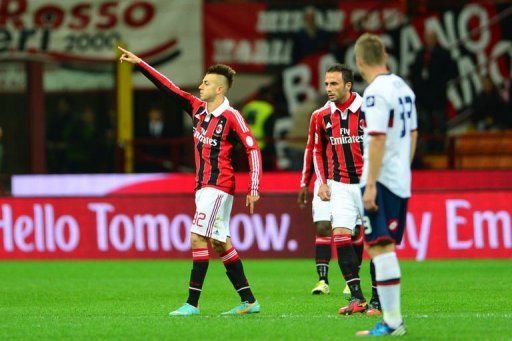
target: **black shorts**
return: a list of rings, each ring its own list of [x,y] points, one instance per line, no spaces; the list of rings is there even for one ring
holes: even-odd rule
[[[392,242],[396,244],[400,244],[405,230],[407,212],[408,198],[402,198],[393,193],[385,186],[377,182],[377,192],[376,203],[379,209],[374,213],[370,213],[364,210],[365,242],[369,245],[373,245],[377,243],[385,241]],[[365,188],[362,188],[363,194]]]

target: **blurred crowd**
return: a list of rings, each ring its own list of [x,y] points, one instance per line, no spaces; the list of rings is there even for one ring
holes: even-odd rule
[[[452,131],[491,131],[512,129],[512,88],[509,80],[498,89],[486,72],[479,75],[481,87],[471,106],[458,113],[453,113],[447,97],[447,86],[453,82],[460,82],[462,78],[475,75],[460,75],[455,62],[447,49],[441,46],[435,33],[425,31],[424,46],[416,54],[409,70],[408,82],[416,93],[420,135],[419,156],[430,153],[445,153],[447,148],[446,137]],[[52,173],[105,173],[122,171],[122,154],[117,139],[115,110],[109,106],[114,102],[111,98],[92,101],[81,93],[82,100],[76,101],[76,96],[61,93],[47,100],[47,172]],[[235,104],[247,121],[257,139],[263,155],[264,170],[301,170],[310,114],[326,102],[323,92],[315,98],[304,100],[297,108],[290,110],[284,94],[281,76],[278,72],[273,74],[274,80],[241,102]],[[193,161],[188,156],[188,128],[182,114],[176,104],[162,103],[155,99],[161,97],[155,89],[151,94],[145,93],[136,94],[134,147],[136,172],[161,172],[185,170]],[[335,35],[321,29],[316,23],[315,8],[308,7],[304,9],[304,26],[293,37],[292,64],[297,64],[309,56],[321,52],[330,53],[343,63],[341,50],[351,45],[355,37]],[[2,138],[7,132],[0,127],[0,173],[2,173],[4,152]],[[415,164],[421,167],[421,162]]]
[[[474,75],[460,75],[457,67],[448,50],[441,46],[435,32],[426,30],[424,40],[424,46],[416,54],[410,67],[408,81],[415,92],[419,121],[420,143],[418,157],[429,153],[438,154],[447,152],[447,135],[453,132],[474,132],[508,130],[512,129],[512,88],[509,81],[500,88],[496,87],[487,73],[480,75],[481,89],[471,105],[462,112],[454,114],[447,97],[448,85],[452,82],[456,84],[466,77]],[[260,143],[268,158],[267,169],[301,170],[310,116],[312,112],[323,105],[327,101],[323,95],[305,101],[295,110],[287,111],[282,92],[275,90],[271,92],[264,88],[244,106],[242,111],[257,134]],[[304,12],[304,27],[298,34],[294,42],[294,63],[298,62],[309,55],[322,51],[329,52],[335,55],[342,55],[339,51],[340,43],[316,26],[313,7],[307,7]],[[419,159],[413,166],[425,167]],[[341,43],[351,44],[352,40]]]
[[[106,173],[115,171],[114,159],[115,141],[115,127],[113,111],[101,112],[94,106],[90,104],[75,105],[66,95],[56,99],[55,108],[48,112],[47,123],[47,168],[49,173]]]

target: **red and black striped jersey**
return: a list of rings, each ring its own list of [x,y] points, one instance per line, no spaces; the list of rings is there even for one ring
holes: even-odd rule
[[[315,136],[315,120],[314,118],[315,114],[328,106],[330,102],[327,102],[322,108],[317,110],[311,115],[310,120],[308,131],[308,135],[303,161],[303,165],[302,174],[300,182],[300,187],[305,187],[309,186],[314,170],[313,156]],[[324,162],[325,164],[325,153],[323,153]]]
[[[235,188],[235,178],[231,155],[235,143],[239,140],[245,147],[249,162],[251,179],[249,186],[249,193],[257,196],[262,173],[261,154],[255,139],[244,119],[238,111],[232,108],[226,98],[222,104],[212,112],[208,112],[206,103],[193,95],[182,90],[167,78],[145,62],[139,62],[139,66],[143,74],[165,93],[180,101],[184,109],[193,119],[193,131],[196,173],[196,190],[205,187],[214,187],[233,195]]]
[[[361,110],[362,99],[357,93],[353,92],[350,97],[345,103],[336,105],[333,101],[313,113],[312,118],[314,122],[315,132],[315,136],[313,156],[316,176],[324,185],[328,179],[340,182],[354,184],[359,183],[362,172],[363,164],[363,129],[365,125],[364,115]]]

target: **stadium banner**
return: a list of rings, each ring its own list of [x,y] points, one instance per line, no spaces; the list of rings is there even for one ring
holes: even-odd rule
[[[89,196],[93,197],[110,196],[144,195],[188,194],[193,191],[195,184],[195,175],[190,173],[156,173],[140,174],[74,174],[16,175],[12,176],[12,195],[19,197],[36,197]],[[454,191],[499,190],[512,190],[512,170],[449,170],[419,171],[413,171],[412,188],[414,192]],[[265,172],[260,190],[263,194],[270,193],[298,193],[301,176],[301,172]],[[246,193],[250,177],[249,173],[236,173],[236,193]],[[311,180],[311,190],[313,185]]]
[[[308,42],[303,27],[305,6],[280,3],[266,5],[261,3],[208,3],[204,5],[205,64],[224,63],[232,65],[237,71],[250,72],[260,72],[264,70],[282,70],[283,88],[291,112],[303,101],[309,99],[323,89],[323,75],[327,67],[336,61],[345,62],[351,69],[356,69],[353,46],[356,39],[365,31],[381,35],[389,53],[389,65],[392,71],[407,77],[417,51],[425,44],[424,34],[427,29],[438,33],[440,44],[449,51],[456,65],[455,77],[460,77],[460,82],[449,84],[448,95],[451,105],[458,110],[472,103],[474,96],[480,92],[481,86],[478,73],[487,69],[494,83],[501,87],[510,78],[512,70],[508,62],[512,47],[512,33],[507,25],[509,21],[506,17],[512,9],[512,4],[497,4],[469,2],[463,6],[455,5],[442,12],[431,12],[424,10],[410,18],[405,17],[402,10],[401,1],[388,1],[384,2],[364,1],[351,2],[342,1],[332,5],[319,5],[313,9],[317,25],[322,33]],[[355,83],[355,90],[361,90],[363,83]],[[242,16],[245,20],[233,20]]]
[[[194,218],[194,204],[193,195],[183,195],[107,197],[89,198],[3,198],[0,202],[0,259],[87,259],[152,258],[190,258],[189,229]],[[418,260],[448,258],[512,258],[512,202],[510,198],[512,191],[480,191],[478,192],[418,193],[410,201],[406,232],[403,243],[398,247],[401,258]],[[295,258],[312,257],[314,250],[314,231],[310,208],[301,210],[296,203],[296,194],[267,194],[257,203],[255,215],[249,215],[243,195],[236,195],[230,223],[232,242],[244,257],[255,258]]]
[[[45,90],[75,90],[93,88],[112,88],[114,83],[112,65],[115,60],[117,44],[121,43],[164,73],[172,75],[173,80],[183,86],[196,85],[202,76],[203,57],[202,44],[202,0],[99,0],[95,1],[73,0],[50,0],[46,1],[24,0],[0,0],[0,60],[33,58],[51,62],[45,71]],[[141,88],[153,88],[152,84],[138,73],[134,78],[134,86]]]

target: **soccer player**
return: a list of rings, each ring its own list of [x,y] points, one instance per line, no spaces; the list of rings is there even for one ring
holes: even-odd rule
[[[231,157],[234,142],[238,139],[243,143],[248,156],[251,178],[246,203],[252,215],[255,203],[259,200],[258,190],[261,177],[261,158],[260,151],[252,134],[239,112],[232,108],[225,96],[232,84],[235,71],[228,66],[219,64],[210,67],[199,86],[200,99],[182,90],[172,82],[138,57],[125,49],[119,48],[123,53],[119,62],[125,61],[138,65],[140,71],[162,91],[180,101],[193,121],[193,131],[196,171],[196,191],[195,196],[196,210],[191,229],[191,237],[193,265],[190,277],[189,295],[186,303],[177,310],[170,312],[169,316],[186,316],[200,314],[198,303],[209,262],[208,241],[221,258],[225,266],[227,275],[241,299],[241,304],[222,314],[233,315],[256,313],[260,312],[260,306],[252,292],[245,275],[242,263],[237,252],[231,244],[229,233],[229,224],[235,186],[235,179]]]
[[[316,232],[315,241],[315,260],[317,273],[319,278],[311,293],[315,295],[322,294],[328,294],[330,291],[328,277],[329,264],[331,257],[331,246],[332,242],[331,231],[331,218],[330,203],[327,201],[322,201],[318,196],[318,192],[320,185],[320,181],[315,181],[314,186],[314,191],[312,203],[312,214]],[[314,114],[318,113],[321,109],[314,112],[311,117],[308,133],[308,138],[304,154],[304,160],[299,192],[297,201],[302,210],[306,206],[307,202],[310,181],[314,172],[313,161],[313,156],[315,125]],[[362,222],[358,221],[355,231],[352,236],[352,243],[358,257],[359,263],[359,268],[362,261],[363,245],[363,230],[361,226]],[[350,288],[346,284],[343,294],[348,300],[351,297]]]
[[[403,79],[389,72],[387,68],[387,55],[383,44],[377,35],[364,34],[356,41],[355,48],[356,64],[362,76],[369,85],[364,92],[362,109],[366,119],[366,131],[369,136],[365,141],[364,172],[362,179],[364,187],[363,199],[365,212],[365,239],[368,251],[374,263],[376,275],[376,282],[382,308],[383,318],[373,329],[359,332],[358,335],[378,336],[383,335],[404,335],[406,331],[401,314],[400,299],[400,279],[401,275],[398,261],[395,251],[395,245],[401,242],[405,227],[408,199],[411,195],[411,171],[410,166],[415,152],[417,136],[417,115],[415,105],[415,95]]]
[[[325,86],[329,101],[326,105],[313,113],[312,118],[315,130],[313,155],[316,177],[320,184],[318,194],[321,200],[329,202],[332,219],[332,231],[334,243],[338,254],[338,262],[345,280],[351,292],[351,300],[347,306],[340,308],[339,313],[347,315],[365,312],[368,307],[360,286],[359,270],[360,260],[354,249],[351,238],[358,221],[362,216],[363,211],[360,187],[359,183],[363,164],[363,135],[364,117],[360,110],[362,99],[357,93],[351,91],[353,83],[353,72],[343,65],[337,64],[328,68],[325,77]]]

